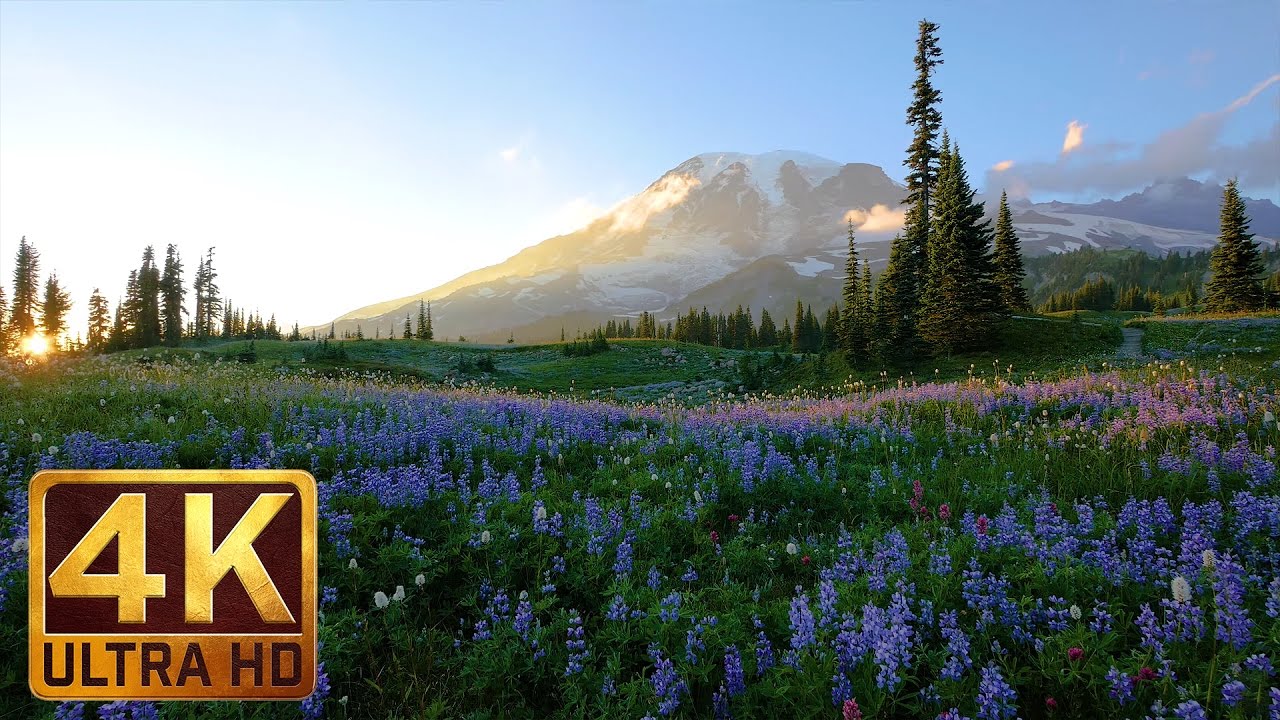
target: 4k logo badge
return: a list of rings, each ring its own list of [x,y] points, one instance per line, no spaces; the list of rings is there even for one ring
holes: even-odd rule
[[[316,491],[314,479],[307,472],[290,470],[110,471],[48,470],[37,473],[30,484],[29,679],[34,695],[49,700],[303,699],[313,691],[316,679]]]

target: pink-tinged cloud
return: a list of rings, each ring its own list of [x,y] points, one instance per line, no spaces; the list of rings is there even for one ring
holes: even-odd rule
[[[1004,160],[995,164],[992,168],[993,171],[998,172],[1003,172],[1010,169],[1014,166],[1014,160]]]
[[[892,209],[883,204],[876,204],[869,210],[861,208],[856,208],[847,212],[844,218],[845,222],[851,222],[859,230],[867,232],[883,232],[899,230],[904,226],[905,221],[906,207]]]
[[[1183,125],[1166,130],[1149,143],[1137,147],[1115,142],[1093,142],[1069,155],[1066,151],[1071,139],[1070,130],[1062,153],[1053,161],[1021,162],[1003,172],[987,171],[987,188],[1014,187],[1026,192],[1119,192],[1161,180],[1207,173],[1218,180],[1237,176],[1244,185],[1280,187],[1280,121],[1265,136],[1236,147],[1220,144],[1225,125],[1232,115],[1252,103],[1262,94],[1280,82],[1280,74],[1275,74],[1258,83],[1245,94],[1220,109],[1195,116]]]
[[[1068,122],[1067,131],[1063,143],[1061,153],[1064,155],[1069,153],[1081,146],[1083,142],[1084,131],[1088,126],[1075,120]]]

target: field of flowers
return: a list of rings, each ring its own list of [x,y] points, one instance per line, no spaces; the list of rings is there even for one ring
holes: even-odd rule
[[[850,386],[842,396],[727,397],[694,407],[660,403],[639,405],[404,384],[370,373],[333,378],[161,355],[144,364],[101,358],[0,374],[0,476],[7,485],[0,528],[0,645],[0,717],[399,717],[1070,718],[1277,718],[1280,712],[1280,494],[1277,374],[1267,366],[1200,358],[1011,384],[988,377],[947,384]],[[56,705],[31,700],[26,687],[26,481],[44,467],[304,468],[315,474],[321,485],[322,687],[305,703]]]

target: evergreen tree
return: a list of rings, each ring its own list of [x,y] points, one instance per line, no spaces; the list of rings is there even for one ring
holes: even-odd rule
[[[828,310],[824,319],[821,332],[821,350],[825,352],[834,352],[841,349],[842,334],[842,324],[841,311],[837,304],[833,304]]]
[[[141,268],[138,273],[138,299],[137,310],[136,345],[140,347],[151,347],[160,343],[162,330],[159,299],[160,289],[160,271],[156,264],[153,246],[147,246],[144,251]]]
[[[806,352],[805,319],[804,307],[802,301],[797,300],[796,306],[794,328],[792,332],[792,351],[796,353],[801,353]]]
[[[202,340],[214,336],[216,320],[222,312],[222,305],[216,280],[217,274],[213,266],[214,247],[210,247],[206,255],[201,258],[194,280],[194,289],[196,298],[194,324],[196,337]],[[228,329],[224,324],[223,335],[227,334]]]
[[[39,285],[38,281],[39,265],[39,252],[22,236],[18,250],[13,275],[13,296],[10,313],[9,331],[14,341],[34,333],[36,326],[36,314],[39,310]]]
[[[790,347],[794,349],[794,332],[791,326],[789,319],[784,318],[784,325],[779,333],[778,344],[786,347]]]
[[[44,291],[42,325],[44,332],[56,346],[59,342],[58,338],[66,329],[66,315],[71,306],[70,295],[60,287],[56,274],[52,274],[47,280]]]
[[[336,327],[335,323],[331,322],[331,326],[327,338],[331,340],[336,339],[336,335],[335,333]]]
[[[166,251],[163,273],[159,282],[161,301],[162,332],[164,344],[175,347],[181,343],[183,331],[183,315],[187,313],[184,304],[186,293],[182,277],[183,267],[175,245],[169,244]]]
[[[408,340],[413,337],[411,326],[410,316],[407,312],[404,323],[402,335],[402,339]]]
[[[866,348],[866,338],[863,293],[860,284],[858,254],[856,248],[853,224],[850,219],[848,226],[848,251],[845,267],[845,278],[842,294],[842,299],[844,306],[843,315],[835,326],[840,328],[840,347],[852,365],[861,360]]]
[[[767,348],[774,347],[779,344],[778,331],[769,311],[766,309],[762,311],[760,324],[758,332],[758,346]]]
[[[994,280],[999,296],[1000,303],[1006,314],[1026,310],[1031,306],[1024,284],[1025,273],[1019,241],[1007,200],[1007,194],[1002,191],[995,230],[995,246],[994,259],[995,271]]]
[[[896,363],[908,359],[914,352],[916,341],[915,315],[918,296],[915,285],[916,276],[910,266],[914,251],[911,240],[899,233],[891,242],[887,266],[881,275],[875,291],[876,313],[876,342],[877,354],[886,361]]]
[[[1221,208],[1219,238],[1211,257],[1211,278],[1206,285],[1205,300],[1206,311],[1215,312],[1228,312],[1255,311],[1264,308],[1268,297],[1262,282],[1264,271],[1258,245],[1249,231],[1250,220],[1246,214],[1246,208],[1234,178],[1227,183]]]
[[[428,326],[426,305],[424,301],[420,300],[417,321],[416,339],[423,340],[428,340]]]
[[[873,278],[868,259],[864,257],[862,263],[862,273],[860,306],[864,322],[864,331],[866,335],[867,347],[870,348],[875,310]]]
[[[941,95],[931,82],[936,67],[943,63],[937,37],[938,25],[926,20],[920,20],[915,59],[916,79],[913,84],[913,101],[908,105],[906,123],[914,129],[904,164],[908,169],[906,181],[908,194],[904,201],[908,207],[902,236],[895,238],[890,250],[889,264],[881,280],[882,286],[878,294],[879,307],[877,317],[883,356],[892,361],[906,360],[915,354],[917,339],[917,310],[922,292],[923,280],[929,273],[927,252],[931,230],[930,207],[937,170],[935,166],[939,157],[936,142],[941,125],[940,103]]]
[[[107,350],[114,351],[125,349],[128,347],[129,337],[128,339],[129,329],[127,323],[126,313],[123,303],[118,300],[115,309],[111,333],[107,343]]]
[[[124,300],[121,312],[123,333],[118,340],[121,348],[133,348],[138,346],[138,321],[142,299],[138,278],[138,270],[131,270],[127,281]]]
[[[934,217],[929,246],[929,272],[921,298],[919,330],[921,338],[937,353],[948,354],[963,349],[986,347],[991,343],[997,318],[998,296],[994,289],[989,224],[982,219],[983,209],[969,183],[959,151],[950,147],[945,137],[936,185]]]

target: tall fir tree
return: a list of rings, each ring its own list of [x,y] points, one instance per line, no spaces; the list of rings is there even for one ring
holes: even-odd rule
[[[15,340],[33,334],[36,328],[36,317],[39,310],[39,254],[35,247],[23,236],[20,241],[13,273],[13,295],[10,312],[10,333]]]
[[[1220,232],[1210,260],[1211,277],[1206,286],[1204,299],[1206,310],[1213,312],[1243,312],[1254,311],[1265,308],[1268,296],[1263,284],[1264,270],[1258,245],[1249,231],[1250,220],[1246,213],[1246,207],[1237,187],[1237,181],[1233,178],[1225,186],[1220,215]]]
[[[840,346],[850,364],[858,364],[863,358],[867,343],[862,289],[861,284],[859,260],[856,244],[853,224],[851,219],[848,223],[848,251],[845,267],[845,278],[842,290],[843,313],[837,325],[840,329]]]
[[[428,300],[426,304],[426,314],[425,339],[429,341],[434,339],[433,321],[430,301]]]
[[[195,303],[195,334],[197,338],[204,339],[214,336],[216,328],[215,323],[222,313],[222,303],[216,281],[217,273],[213,266],[214,247],[210,247],[206,255],[201,258],[194,281]]]
[[[181,344],[183,332],[183,317],[186,312],[184,305],[186,290],[182,279],[183,268],[180,256],[174,244],[168,244],[163,271],[159,283],[161,306],[162,338],[165,345],[174,346]]]
[[[938,106],[942,96],[932,83],[935,68],[943,63],[937,37],[938,25],[927,20],[920,20],[914,62],[916,78],[912,86],[913,98],[907,109],[906,122],[914,131],[904,164],[908,169],[906,180],[908,194],[903,203],[908,206],[902,235],[895,239],[890,249],[889,264],[881,280],[883,285],[878,295],[877,325],[881,335],[882,355],[892,362],[907,360],[915,354],[917,342],[917,312],[925,278],[929,272],[927,256],[931,224],[930,211],[939,155],[936,143],[942,120]]]
[[[862,296],[860,300],[861,310],[864,320],[864,331],[867,336],[867,348],[870,349],[872,342],[873,323],[875,311],[873,278],[868,259],[864,257],[862,263],[862,273],[861,288]]]
[[[423,340],[429,339],[426,336],[427,323],[426,306],[425,301],[420,300],[419,309],[417,319],[416,339]]]
[[[802,353],[807,352],[806,342],[805,323],[805,315],[803,302],[797,299],[795,315],[795,320],[792,332],[792,341],[791,343],[792,351],[796,353]]]
[[[160,343],[162,333],[159,295],[160,291],[160,271],[156,263],[154,248],[148,245],[144,251],[141,268],[138,273],[138,299],[136,337],[135,342],[137,347],[151,347]]]
[[[1008,204],[1007,193],[1002,191],[995,230],[994,271],[994,281],[1003,311],[1007,314],[1026,310],[1030,308],[1030,302],[1024,285],[1025,271],[1020,247],[1020,243]]]
[[[71,306],[70,294],[61,288],[56,274],[51,274],[46,281],[44,289],[44,297],[42,303],[42,317],[41,324],[44,332],[56,346],[60,343],[59,338],[66,329],[66,316]]]
[[[768,310],[764,309],[761,314],[761,319],[758,332],[758,346],[767,348],[774,347],[779,344],[778,330]]]
[[[412,339],[413,335],[411,325],[410,315],[407,313],[404,323],[402,337],[404,340]]]
[[[998,324],[1000,306],[993,279],[994,268],[990,251],[991,234],[988,221],[983,219],[984,209],[970,186],[960,152],[944,140],[936,187],[936,203],[929,247],[929,273],[922,293],[919,326],[921,337],[935,353],[948,354],[960,350],[990,347]]]

